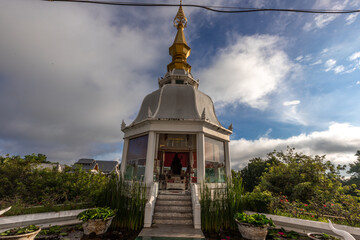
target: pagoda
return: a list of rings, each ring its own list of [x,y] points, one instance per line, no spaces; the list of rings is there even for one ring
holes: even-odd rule
[[[124,141],[121,168],[121,172],[127,181],[133,179],[144,182],[149,188],[156,181],[160,190],[178,189],[188,190],[191,183],[197,184],[206,183],[211,187],[217,184],[226,182],[226,178],[231,176],[231,164],[229,150],[230,135],[232,134],[232,126],[226,128],[221,125],[216,115],[213,102],[209,96],[198,90],[199,80],[195,80],[191,72],[191,67],[187,62],[191,50],[186,41],[184,31],[187,25],[187,21],[181,5],[173,22],[177,30],[174,41],[169,50],[172,60],[167,66],[167,72],[164,77],[158,79],[159,89],[147,95],[143,101],[136,119],[129,126],[122,122],[121,129],[124,133]]]

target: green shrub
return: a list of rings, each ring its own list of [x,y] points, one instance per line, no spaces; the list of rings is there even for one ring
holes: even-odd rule
[[[85,222],[90,219],[100,219],[105,221],[106,220],[116,215],[116,210],[113,210],[107,207],[108,208],[99,208],[89,209],[78,214],[77,218],[82,221]]]
[[[245,209],[247,210],[264,213],[270,213],[271,209],[271,203],[273,199],[271,192],[267,191],[261,191],[257,188],[255,188],[253,192],[249,192],[244,195],[244,199]]]
[[[79,168],[74,169],[67,167],[62,173],[55,170],[43,169],[37,169],[36,165],[44,161],[45,156],[40,154],[39,156],[33,155],[28,155],[23,158],[16,156],[0,156],[0,208],[5,208],[9,206],[18,206],[10,210],[6,215],[16,214],[16,211],[20,212],[24,209],[31,206],[43,206],[51,211],[51,209],[54,205],[61,204],[82,203],[86,202],[95,207],[95,201],[104,188],[108,181],[108,176],[101,174],[92,174]]]
[[[234,214],[234,219],[238,221],[239,222],[247,223],[256,226],[261,226],[259,227],[268,226],[275,226],[272,221],[272,219],[268,219],[265,215],[261,214],[253,214],[249,215],[245,213],[239,213],[241,212]]]

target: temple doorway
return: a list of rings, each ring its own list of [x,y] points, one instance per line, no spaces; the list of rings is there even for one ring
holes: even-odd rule
[[[183,190],[188,189],[189,177],[190,167],[190,163],[189,152],[164,152],[164,170],[165,180],[162,184],[167,190],[172,189],[179,189]]]
[[[157,155],[154,164],[154,181],[159,181],[159,189],[164,190],[185,190],[189,189],[190,183],[197,181],[196,176],[196,166],[197,168],[196,159],[196,138],[195,134],[158,134],[158,143]]]

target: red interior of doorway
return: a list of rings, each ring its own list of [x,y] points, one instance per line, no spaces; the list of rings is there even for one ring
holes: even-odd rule
[[[187,152],[180,152],[179,151],[178,156],[181,161],[182,167],[185,168],[188,166],[189,162],[189,153]],[[171,167],[172,161],[175,156],[176,152],[165,152],[165,157],[164,166],[167,167]]]

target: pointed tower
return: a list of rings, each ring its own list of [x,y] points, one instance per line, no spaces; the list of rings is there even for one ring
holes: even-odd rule
[[[229,146],[230,137],[232,130],[222,126],[218,120],[215,112],[214,105],[210,97],[198,90],[199,80],[195,80],[191,73],[191,67],[187,62],[190,52],[190,48],[187,44],[184,33],[187,21],[181,4],[174,19],[174,25],[177,30],[176,36],[169,50],[172,61],[167,67],[167,72],[164,77],[158,79],[159,88],[145,97],[137,116],[131,124],[127,125],[123,122],[120,129],[124,132],[124,141],[121,171],[127,180],[134,179],[145,182],[147,187],[151,187],[154,182],[158,182],[159,189],[189,189],[190,184],[199,184],[205,182],[211,187],[225,182],[226,177],[231,177]],[[175,163],[176,161],[177,169],[174,168]]]
[[[191,66],[187,63],[187,59],[189,56],[191,51],[189,46],[187,45],[184,33],[183,31],[187,24],[187,20],[184,13],[181,4],[178,11],[178,12],[173,21],[174,25],[177,29],[177,33],[172,46],[169,49],[169,53],[172,57],[172,61],[167,67],[168,72],[172,71],[174,69],[183,69],[188,72],[191,72]]]

